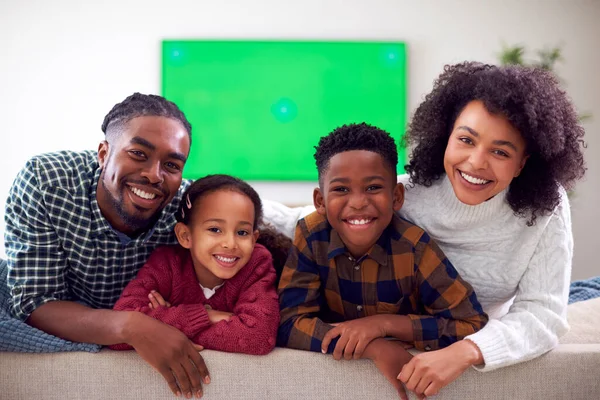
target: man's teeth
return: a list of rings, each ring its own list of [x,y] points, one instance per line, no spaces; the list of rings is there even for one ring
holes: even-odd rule
[[[233,263],[237,258],[236,257],[232,257],[230,258],[217,255],[214,257],[223,262],[229,263]]]
[[[371,219],[356,219],[352,220],[348,220],[349,223],[353,225],[363,225],[368,223],[371,222]]]
[[[460,173],[463,178],[467,181],[473,184],[477,184],[480,185],[490,182],[489,180],[480,179],[472,176],[468,175],[461,171]]]
[[[146,192],[141,190],[134,187],[130,187],[132,192],[138,196],[145,199],[151,200],[155,198],[156,196],[156,194]]]

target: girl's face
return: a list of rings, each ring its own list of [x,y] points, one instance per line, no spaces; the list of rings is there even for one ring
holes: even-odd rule
[[[444,156],[444,165],[445,171],[450,180],[456,197],[462,202],[469,205],[475,205],[480,204],[495,196],[509,186],[513,178],[519,175],[527,160],[525,141],[521,135],[510,123],[506,117],[489,113],[481,101],[477,100],[468,103],[455,121]]]
[[[185,248],[190,250],[199,283],[205,287],[212,288],[233,277],[245,266],[251,257],[258,234],[258,230],[253,229],[255,213],[254,203],[247,196],[233,190],[226,189],[216,191],[202,196],[194,202],[190,224],[177,223],[175,230],[179,243]]]

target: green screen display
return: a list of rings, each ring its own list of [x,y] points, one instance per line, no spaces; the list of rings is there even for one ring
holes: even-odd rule
[[[162,43],[162,95],[179,105],[193,125],[193,146],[184,173],[184,177],[194,179],[212,173],[226,173],[248,180],[315,181],[317,176],[313,155],[318,139],[340,125],[356,122],[366,122],[388,131],[398,141],[404,132],[406,120],[407,65],[405,44],[394,42],[311,42],[289,41],[169,41]],[[400,169],[406,156],[404,149],[399,148]]]

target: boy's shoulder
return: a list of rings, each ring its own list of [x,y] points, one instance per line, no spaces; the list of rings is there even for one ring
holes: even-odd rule
[[[316,211],[314,211],[298,221],[298,226],[301,230],[302,234],[307,237],[313,234],[325,231],[329,232],[332,229],[328,222],[326,216],[320,214]]]
[[[422,241],[428,242],[431,240],[428,234],[421,228],[408,220],[405,219],[396,214],[395,213],[390,224],[390,228],[392,233],[392,238],[396,240],[402,240],[407,241],[414,245]]]

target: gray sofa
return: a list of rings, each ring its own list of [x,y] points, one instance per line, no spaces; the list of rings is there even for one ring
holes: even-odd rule
[[[267,356],[253,356],[207,351],[202,352],[210,371],[212,382],[206,385],[204,399],[392,399],[397,398],[391,386],[369,360],[335,362],[329,355],[277,348]],[[537,359],[514,366],[487,373],[469,370],[435,398],[444,399],[600,399],[600,298],[570,305],[568,313],[571,330],[554,350]],[[133,352],[116,352],[103,349],[99,354],[83,353],[36,354],[0,353],[0,399],[174,399],[162,377]]]

